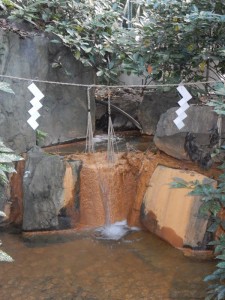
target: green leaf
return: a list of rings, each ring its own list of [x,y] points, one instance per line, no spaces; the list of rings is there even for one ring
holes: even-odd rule
[[[9,153],[0,153],[0,163],[11,163],[13,161],[17,161],[22,160],[24,159],[19,156],[15,154]]]
[[[211,225],[207,230],[208,232],[212,232],[212,233],[216,232],[216,231],[218,228],[218,224],[216,223],[212,223]]]
[[[51,65],[53,69],[60,68],[62,67],[61,63],[57,62],[52,63]]]
[[[99,78],[101,76],[105,73],[104,72],[103,70],[99,70],[96,74]]]
[[[74,54],[75,58],[78,60],[79,60],[81,56],[81,53],[78,49]]]
[[[92,51],[92,47],[89,47],[81,46],[81,50],[82,48],[85,52],[86,53],[90,53]]]
[[[214,294],[210,294],[205,297],[205,300],[215,300],[215,294],[213,293]]]
[[[222,269],[218,269],[214,271],[213,274],[222,276],[224,274],[224,270]]]
[[[16,172],[16,171],[13,164],[12,163],[8,163],[6,164],[0,163],[0,170],[2,170],[4,172],[8,173],[12,173]]]
[[[0,91],[3,91],[7,93],[15,94],[13,90],[10,88],[10,84],[9,83],[1,82],[0,83]]]
[[[214,252],[217,253],[219,253],[225,249],[225,247],[221,245],[217,245],[215,248]]]
[[[225,87],[223,83],[221,83],[223,82],[219,83],[215,85],[214,84],[214,89],[216,94],[219,95],[225,96]]]
[[[0,143],[0,152],[9,153],[13,153],[14,151],[12,149],[8,148],[4,145],[2,146]]]
[[[219,291],[217,298],[218,296],[218,300],[224,300],[225,298],[225,286],[220,290],[220,293]]]
[[[52,42],[51,43],[59,44],[63,43],[59,40],[54,39],[50,41]]]
[[[216,280],[218,280],[219,279],[221,274],[209,274],[211,275],[207,275],[204,279],[205,282]]]
[[[0,211],[0,216],[3,217],[7,217],[7,215],[2,211]]]
[[[40,130],[36,130],[36,141],[38,146],[43,140],[44,142],[45,139],[48,135],[49,134]]]
[[[221,223],[222,228],[225,230],[225,220],[222,220]]]
[[[220,259],[225,260],[225,254],[221,255],[216,256],[217,259]]]
[[[217,264],[218,269],[219,268],[223,268],[224,270],[225,266],[225,262],[221,262]]]
[[[0,169],[0,181],[4,183],[8,183],[8,178],[3,170]]]
[[[13,262],[14,261],[12,257],[5,252],[1,250],[0,251],[0,261],[9,262]]]
[[[183,179],[178,177],[175,177],[173,178],[174,182],[170,183],[170,187],[173,188],[187,188],[188,184],[188,182],[184,180]]]

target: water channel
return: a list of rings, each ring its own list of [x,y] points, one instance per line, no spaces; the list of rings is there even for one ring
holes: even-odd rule
[[[14,258],[14,263],[1,262],[0,271],[0,300],[7,300],[84,300],[168,300],[172,299],[183,300],[188,299],[192,300],[205,298],[207,285],[203,282],[203,278],[214,270],[216,264],[214,260],[203,260],[184,256],[182,252],[174,248],[164,241],[148,232],[142,230],[129,232],[119,240],[112,240],[102,239],[96,231],[93,229],[88,231],[78,231],[68,235],[61,234],[43,235],[30,240],[24,240],[20,233],[0,231],[0,238],[3,244],[0,248]],[[137,137],[131,146],[129,136],[119,147],[130,147],[130,151],[140,150],[144,152],[149,145],[150,139],[144,136],[142,140]],[[64,148],[54,148],[54,152],[58,152],[60,155],[72,153],[79,150],[79,145],[72,144]],[[101,147],[105,145],[101,136],[98,148],[102,151]],[[80,145],[82,150],[84,145],[82,141]]]

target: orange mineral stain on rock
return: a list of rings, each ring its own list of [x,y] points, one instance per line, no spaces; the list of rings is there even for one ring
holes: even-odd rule
[[[81,225],[96,226],[102,226],[106,221],[106,209],[105,205],[106,201],[110,210],[110,222],[127,219],[129,225],[134,226],[143,227],[140,218],[140,213],[143,200],[146,191],[149,186],[149,181],[158,165],[163,165],[169,167],[178,169],[184,172],[190,170],[194,170],[209,177],[212,176],[216,177],[220,171],[213,169],[206,171],[199,169],[199,167],[191,162],[177,160],[163,153],[159,152],[155,154],[150,151],[144,152],[135,152],[121,153],[117,155],[117,161],[115,165],[109,165],[106,160],[107,152],[99,152],[92,154],[74,154],[66,156],[66,159],[78,159],[83,161],[83,166],[81,170],[80,187],[80,203]]]
[[[175,247],[181,247],[184,245],[188,245],[191,247],[197,247],[202,245],[207,227],[208,220],[202,217],[198,214],[201,203],[200,198],[189,194],[191,190],[187,188],[171,188],[170,185],[177,177],[187,182],[192,181],[206,182],[215,185],[215,181],[193,171],[179,170],[159,165],[154,172],[149,182],[149,185],[144,196],[142,218],[144,225],[151,231],[167,241]]]
[[[25,165],[25,160],[21,160],[16,163],[16,167],[17,173],[13,173],[10,180],[10,188],[11,186],[10,196],[12,204],[11,203],[10,212],[9,221],[14,224],[16,225],[20,225],[22,224],[23,216],[23,180]]]
[[[179,236],[177,234],[172,228],[166,227],[162,227],[160,230],[159,234],[162,238],[163,239],[167,241],[175,247],[178,247],[176,248],[183,246],[184,243],[182,238]]]
[[[112,165],[106,161],[104,153],[96,153],[98,154],[89,155],[86,159],[84,158],[80,176],[80,222],[82,225],[95,226],[101,226],[105,224],[123,220],[127,218],[132,206],[136,193],[135,176],[129,171],[129,167],[126,161],[122,157],[118,155],[116,163]]]
[[[109,164],[106,159],[107,152],[99,152],[91,154],[75,154],[65,155],[66,165],[66,169],[64,181],[64,194],[61,200],[61,205],[62,211],[65,215],[70,217],[71,228],[86,228],[102,226],[108,222],[112,223],[126,219],[129,225],[143,227],[140,217],[142,204],[147,190],[151,189],[151,184],[150,180],[154,172],[159,165],[176,169],[182,173],[189,171],[191,181],[195,179],[192,171],[196,171],[209,177],[213,176],[216,178],[220,171],[213,169],[207,171],[203,171],[197,166],[191,162],[178,160],[160,152],[154,153],[150,151],[142,152],[138,151],[116,154],[116,164]],[[22,223],[23,207],[23,185],[24,161],[18,162],[17,174],[12,175],[11,184],[12,188],[11,193],[12,203],[10,221],[16,224]],[[154,210],[150,209],[148,215],[148,226],[144,223],[146,227],[152,227],[149,230],[156,233],[164,239],[169,236],[172,241],[171,243],[178,247],[182,246],[184,238],[182,234],[175,230],[171,224],[161,224],[159,218]],[[76,174],[80,174],[80,179],[74,178],[73,168],[70,164],[77,160],[82,161],[82,165]],[[185,205],[181,204],[181,206],[175,206],[172,211],[177,211],[181,216],[185,213],[188,217],[189,209]],[[158,192],[165,193],[164,187],[159,187]],[[185,198],[180,197],[180,203],[185,203]],[[182,228],[184,219],[182,219],[179,228]],[[173,221],[173,215],[169,216]],[[190,230],[193,230],[190,225]]]
[[[74,176],[73,171],[71,166],[67,161],[66,164],[66,169],[64,177],[63,185],[64,189],[63,203],[61,203],[62,207],[66,210],[66,215],[70,217],[70,224],[73,229],[78,223],[79,221],[79,214],[78,210],[75,209],[75,191],[77,178],[74,178]]]

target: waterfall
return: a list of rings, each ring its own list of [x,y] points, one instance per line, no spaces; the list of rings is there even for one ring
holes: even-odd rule
[[[109,165],[108,167],[107,174],[107,176],[105,172],[99,176],[99,183],[102,196],[102,198],[105,214],[105,225],[96,229],[99,235],[98,238],[103,239],[118,240],[125,236],[128,232],[136,230],[140,229],[136,227],[129,227],[127,223],[127,220],[123,220],[117,221],[113,223],[111,221],[111,209],[113,200],[113,196],[115,195],[113,192],[114,184],[113,186],[115,171],[114,173],[115,166]]]

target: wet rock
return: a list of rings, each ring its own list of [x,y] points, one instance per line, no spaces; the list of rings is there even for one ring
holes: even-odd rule
[[[173,91],[167,92],[159,92],[145,93],[143,99],[143,100],[140,105],[138,112],[138,119],[141,125],[142,125],[143,131],[144,134],[153,135],[155,134],[158,121],[159,121],[161,114],[165,113],[168,109],[175,106],[180,99],[180,95],[179,97],[177,90]],[[196,100],[190,100],[193,102]]]
[[[37,146],[28,151],[23,180],[23,187],[24,195],[23,200],[24,204],[23,223],[23,230],[29,231],[34,230],[59,229],[72,226],[73,222],[73,216],[76,215],[76,204],[78,196],[75,191],[81,165],[81,161],[72,161],[68,162],[64,161],[62,157],[55,155],[50,155],[45,153]],[[65,211],[62,217],[61,211]],[[62,221],[63,218],[67,220]]]
[[[141,213],[141,220],[144,226],[150,231],[154,233],[176,247],[180,247],[187,246],[194,249],[205,249],[208,242],[206,235],[208,220],[198,214],[201,201],[199,197],[189,195],[190,189],[185,188],[179,189],[174,189],[170,188],[170,183],[174,181],[174,178],[180,178],[186,181],[193,181],[197,180],[215,185],[216,182],[194,171],[186,171],[169,168],[162,166],[158,166],[150,179],[148,187],[144,196]]]
[[[188,132],[185,138],[184,147],[184,149],[191,161],[196,162],[200,167],[201,168],[205,170],[209,170],[211,167],[213,162],[212,160],[210,151],[204,150],[202,148],[196,141],[196,139],[195,135],[189,132]]]
[[[177,116],[175,112],[179,107],[174,107],[169,109],[166,113],[162,114],[159,121],[157,125],[157,129],[154,137],[154,141],[157,147],[164,152],[173,157],[180,159],[189,159],[189,158],[184,148],[185,138],[188,132],[193,133],[196,139],[196,142],[201,148],[204,152],[210,151],[210,143],[211,129],[214,128],[217,122],[217,114],[213,112],[212,108],[207,106],[201,106],[191,105],[186,112],[188,117],[184,120],[185,126],[180,130],[177,128],[173,121]],[[223,129],[225,124],[223,121]]]
[[[138,120],[138,114],[137,116],[139,106],[142,100],[141,91],[136,91],[132,89],[122,89],[113,89],[111,92],[111,103],[117,107],[122,110],[136,120]],[[106,104],[108,100],[108,90],[103,88],[104,89],[97,89],[96,92],[97,105],[96,106],[96,123],[97,129],[101,129],[104,131],[108,131],[108,108]],[[111,107],[111,111],[113,126],[115,130],[128,130],[137,129],[137,127],[125,116],[119,112],[113,107]],[[105,102],[101,101],[100,100],[104,100]]]
[[[25,166],[25,160],[22,160],[15,163],[16,173],[13,173],[10,179],[10,198],[11,202],[10,211],[9,221],[15,225],[20,227],[22,225],[23,215],[23,178]]]
[[[100,118],[96,120],[96,129],[98,130],[102,130],[104,132],[108,132],[109,115],[108,112],[105,112]],[[111,118],[112,122],[114,121],[115,117],[115,115],[113,114],[111,114]]]
[[[33,33],[29,38],[22,38],[16,33],[0,30],[1,55],[0,60],[0,73],[7,75],[25,78],[38,79],[46,81],[79,83],[86,84],[93,83],[93,72],[88,68],[84,68],[80,62],[76,61],[70,51],[61,44],[50,43],[55,37],[44,34]],[[73,139],[85,137],[86,133],[87,115],[87,92],[85,88],[81,87],[40,83],[35,83],[45,96],[40,102],[44,105],[39,111],[41,115],[37,120],[40,125],[38,129],[47,133],[47,138],[43,141],[41,145],[48,145]],[[29,125],[27,121],[30,116],[28,112],[31,107],[30,100],[34,97],[27,88],[31,82],[12,79],[7,80],[16,95],[1,92],[0,111],[0,134],[3,138],[4,142],[14,150],[22,153],[36,144],[36,137],[35,132]],[[91,105],[94,118],[94,99],[92,90],[91,97]]]
[[[93,227],[102,226],[106,224],[110,224],[127,219],[129,213],[136,194],[136,182],[134,174],[131,173],[129,167],[123,159],[120,159],[115,166],[111,167],[106,159],[106,154],[100,153],[96,156],[95,156],[93,161],[84,161],[81,172],[80,189],[80,209],[81,213],[80,218],[80,224]]]

